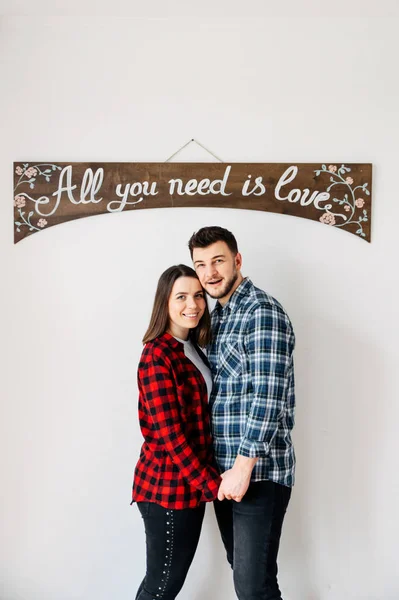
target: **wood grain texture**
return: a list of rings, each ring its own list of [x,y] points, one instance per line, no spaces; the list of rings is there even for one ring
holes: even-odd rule
[[[317,163],[89,163],[15,162],[14,167],[14,239],[15,243],[33,234],[64,222],[105,213],[154,208],[191,207],[216,207],[264,211],[310,219],[331,227],[343,229],[367,241],[371,240],[372,164]]]

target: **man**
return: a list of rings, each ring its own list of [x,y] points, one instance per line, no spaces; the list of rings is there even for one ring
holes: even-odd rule
[[[235,589],[239,600],[282,600],[277,580],[277,557],[282,526],[294,481],[295,457],[291,437],[295,409],[293,355],[295,340],[291,323],[283,308],[274,298],[254,286],[252,282],[241,274],[242,260],[233,233],[220,227],[205,227],[194,233],[188,244],[196,272],[207,293],[218,301],[212,314],[212,326],[213,338],[208,353],[214,383],[210,400],[212,419],[212,430],[216,457],[222,476],[215,512],[228,560],[233,569]]]

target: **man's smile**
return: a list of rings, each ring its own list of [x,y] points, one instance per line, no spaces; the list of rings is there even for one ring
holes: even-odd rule
[[[215,280],[211,280],[206,283],[206,285],[216,285],[222,282],[223,278],[222,278]]]

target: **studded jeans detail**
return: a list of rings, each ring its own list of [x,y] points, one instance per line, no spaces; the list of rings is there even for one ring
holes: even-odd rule
[[[205,507],[204,503],[197,508],[177,510],[165,508],[154,503],[140,502],[137,504],[144,522],[146,535],[147,559],[147,565],[146,574],[140,586],[136,596],[136,600],[174,600],[182,588],[197,547],[201,530]]]

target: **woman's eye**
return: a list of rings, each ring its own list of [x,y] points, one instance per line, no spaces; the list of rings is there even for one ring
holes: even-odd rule
[[[176,298],[179,300],[182,300],[186,297],[184,295],[180,295]]]
[[[204,298],[204,294],[203,293],[199,293],[195,296],[198,298]]]

